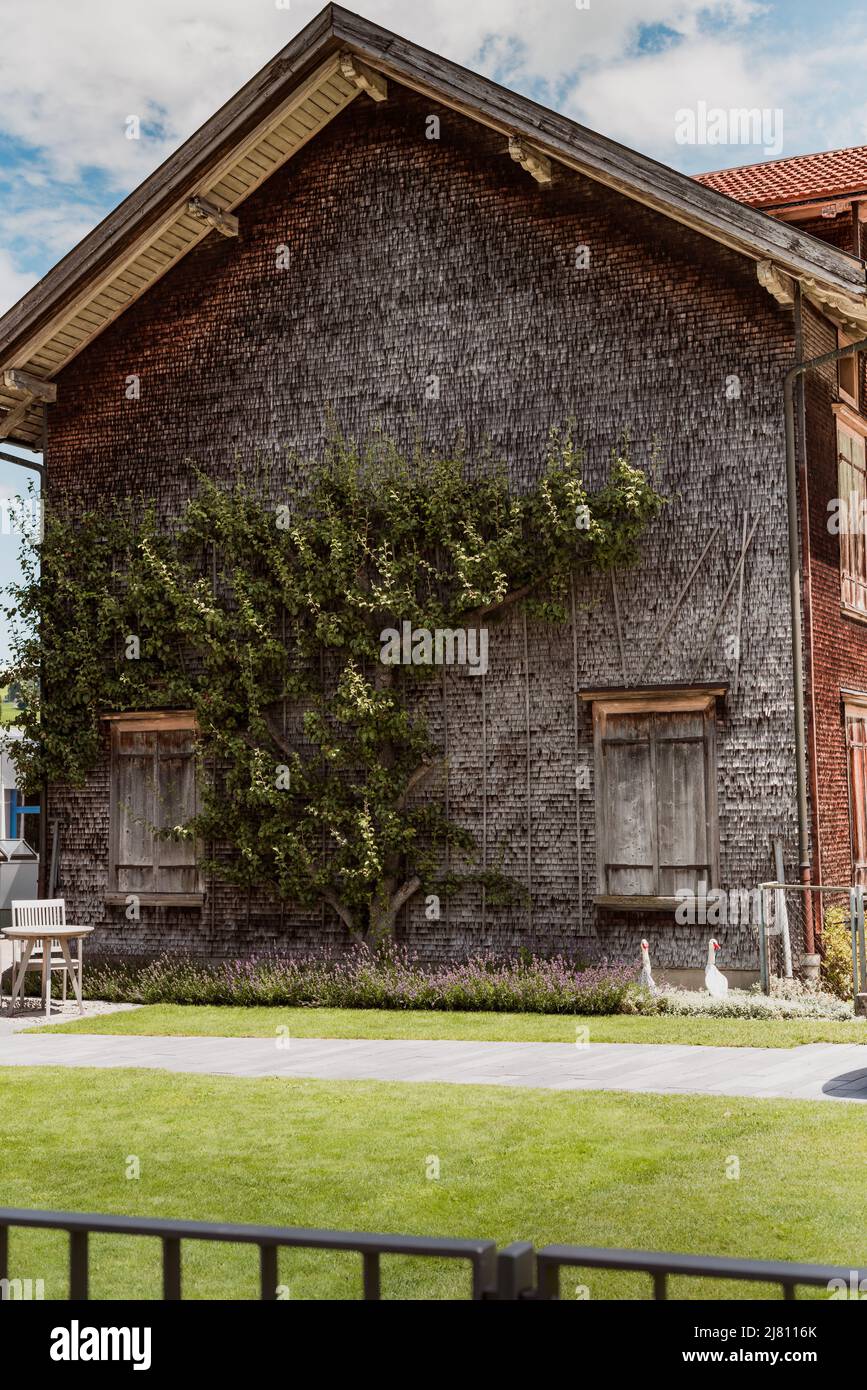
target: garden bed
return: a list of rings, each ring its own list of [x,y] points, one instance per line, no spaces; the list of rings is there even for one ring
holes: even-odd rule
[[[722,1000],[705,993],[668,989],[652,994],[638,985],[634,966],[625,962],[604,962],[587,967],[564,958],[522,957],[510,960],[480,955],[458,962],[427,966],[397,947],[375,953],[360,947],[335,958],[269,956],[241,961],[207,962],[167,955],[143,964],[108,962],[90,964],[84,974],[87,997],[119,1003],[397,1010],[505,1012],[592,1017],[626,1015],[789,1020],[805,1019],[852,1020],[852,1004],[792,981],[775,982],[771,997],[758,992],[733,990]]]

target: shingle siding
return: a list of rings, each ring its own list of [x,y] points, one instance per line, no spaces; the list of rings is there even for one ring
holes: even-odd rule
[[[753,263],[618,195],[566,171],[544,192],[507,155],[502,137],[391,84],[388,103],[358,100],[240,208],[240,239],[212,235],[63,371],[51,417],[50,489],[92,501],[110,492],[158,496],[168,516],[194,487],[194,465],[225,479],[257,457],[269,464],[275,498],[292,495],[305,459],[320,454],[331,413],[342,432],[363,437],[378,427],[401,442],[451,449],[462,439],[471,458],[488,449],[506,460],[515,486],[530,487],[543,471],[549,427],[575,419],[593,485],[604,480],[611,447],[625,428],[638,462],[660,449],[657,485],[671,500],[649,532],[640,568],[618,577],[627,677],[634,681],[693,564],[716,525],[721,532],[645,677],[646,682],[732,681],[734,664],[723,642],[736,631],[736,586],[706,659],[695,665],[739,556],[743,512],[760,521],[746,566],[740,689],[726,701],[719,729],[719,809],[722,886],[750,887],[770,872],[770,837],[780,833],[794,863],[795,823],[781,380],[793,354],[792,317],[758,286]],[[488,854],[527,880],[527,680],[530,712],[529,768],[532,908],[481,908],[479,889],[466,889],[430,923],[417,899],[404,914],[400,935],[429,958],[484,947],[500,952],[522,946],[632,956],[645,932],[658,966],[702,966],[709,929],[676,927],[671,918],[595,912],[594,794],[581,794],[582,915],[578,907],[572,629],[528,621],[526,670],[522,616],[516,612],[491,631],[486,747],[482,743],[482,681],[463,672],[449,673],[446,692],[451,812],[481,837],[484,765],[487,769]],[[107,849],[107,771],[102,765],[84,791],[53,789],[51,808],[61,821],[62,885],[75,917],[96,923],[95,949],[142,953],[169,947],[220,957],[269,948],[314,948],[344,939],[332,915],[280,907],[213,884],[202,912],[144,909],[136,927],[102,903]],[[579,588],[576,634],[580,687],[620,685],[623,681],[609,578],[598,577]],[[755,939],[749,929],[716,929],[728,967],[755,967]],[[593,759],[589,712],[579,708],[579,759]],[[431,728],[443,735],[442,689],[429,694]],[[124,399],[125,379],[140,376],[141,400]],[[427,116],[441,119],[440,140],[426,139]],[[590,247],[589,268],[576,268],[577,247]],[[289,269],[275,268],[279,247],[288,248]],[[439,400],[425,399],[432,377],[439,378]],[[726,398],[735,375],[741,396]]]

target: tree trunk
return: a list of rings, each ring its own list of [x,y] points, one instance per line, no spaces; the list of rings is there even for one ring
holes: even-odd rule
[[[395,880],[389,878],[382,880],[378,887],[370,906],[368,941],[375,947],[394,937],[394,931],[398,913],[404,905],[421,888],[421,879],[415,876],[404,882],[400,887],[396,887]]]

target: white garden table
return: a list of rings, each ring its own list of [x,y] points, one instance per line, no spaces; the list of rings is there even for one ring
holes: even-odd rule
[[[83,966],[83,938],[94,930],[91,926],[65,924],[40,927],[11,927],[4,929],[3,936],[10,940],[21,940],[24,944],[24,953],[15,975],[13,970],[12,990],[8,1013],[13,1014],[16,999],[21,1000],[29,961],[38,943],[42,942],[42,999],[45,1016],[50,1018],[51,994],[51,950],[53,940],[58,942],[78,1001],[80,1012],[84,1013],[81,973]],[[69,942],[79,940],[78,970],[69,949]]]

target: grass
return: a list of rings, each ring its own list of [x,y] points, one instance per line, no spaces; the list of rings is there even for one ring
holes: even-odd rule
[[[0,1069],[0,1184],[8,1206],[489,1238],[499,1241],[567,1242],[849,1264],[862,1260],[867,1201],[864,1183],[867,1143],[863,1112],[857,1106],[768,1100],[558,1092],[477,1087],[187,1076],[146,1071]],[[102,1236],[90,1242],[93,1297],[152,1298],[159,1294],[159,1243]],[[258,1284],[255,1248],[187,1244],[184,1248],[184,1292],[188,1298],[255,1298]],[[292,1251],[281,1254],[280,1277],[294,1299],[358,1297],[360,1282],[358,1257]],[[10,1277],[44,1279],[46,1299],[67,1297],[67,1241],[61,1233],[17,1231],[10,1236]],[[388,1258],[383,1262],[384,1297],[439,1298],[465,1295],[469,1275],[457,1264]],[[564,1276],[564,1297],[585,1283],[592,1298],[647,1298],[648,1282],[641,1276],[577,1270]],[[671,1297],[778,1297],[778,1289],[674,1280]],[[726,1177],[734,1155],[741,1164],[737,1181]],[[427,1178],[434,1157],[440,1164],[439,1180]],[[128,1178],[133,1158],[141,1165],[138,1179]]]
[[[838,1022],[815,1020],[761,1020],[694,1018],[662,1016],[582,1016],[515,1013],[370,1010],[308,1008],[152,1005],[128,1012],[89,1018],[52,1026],[56,1032],[115,1034],[242,1037],[272,1037],[283,1027],[296,1037],[575,1042],[577,1029],[587,1028],[589,1042],[675,1043],[724,1046],[788,1047],[817,1042],[858,1043],[867,1041],[867,1025],[864,1021]]]

